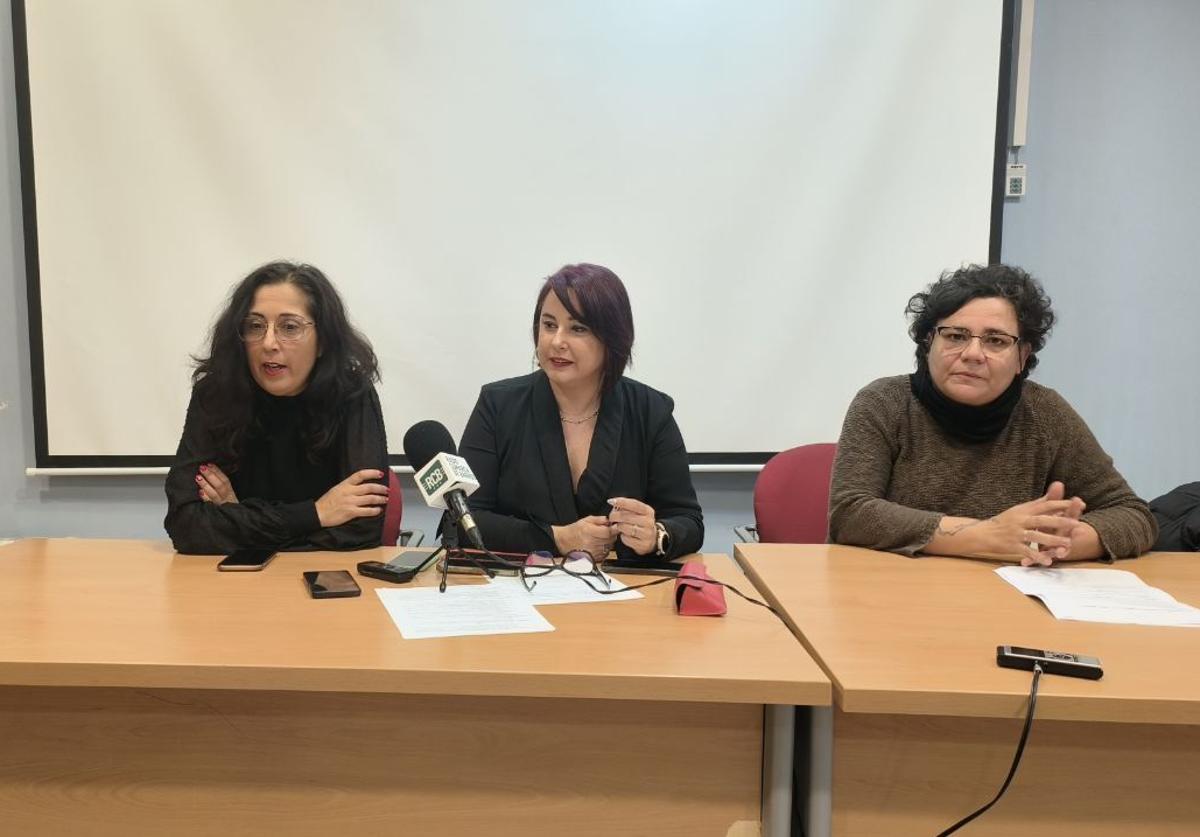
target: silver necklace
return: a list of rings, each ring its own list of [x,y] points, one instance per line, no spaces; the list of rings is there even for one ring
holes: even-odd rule
[[[595,411],[584,417],[575,419],[569,418],[560,411],[560,418],[563,423],[577,425],[586,423],[596,418],[599,412],[599,407],[597,407]]]

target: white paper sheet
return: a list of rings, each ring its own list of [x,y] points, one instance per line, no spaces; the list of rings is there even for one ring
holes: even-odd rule
[[[537,579],[533,591],[528,590],[519,578],[498,576],[491,580],[490,586],[496,587],[519,600],[528,601],[535,605],[548,605],[610,601],[620,601],[643,598],[640,592],[633,590],[623,590],[625,584],[608,576],[611,585],[609,589],[622,591],[614,594],[598,594],[587,582],[598,586],[601,582],[595,579],[585,581],[562,572],[553,572]]]
[[[534,608],[532,601],[520,599],[493,585],[471,585],[449,586],[443,594],[435,586],[407,589],[377,588],[376,593],[404,638],[410,639],[553,631],[554,627]]]
[[[1200,609],[1179,602],[1163,590],[1148,585],[1133,573],[1119,570],[1044,568],[1005,566],[995,570],[998,575],[1023,593],[1039,598],[1056,618],[1079,621],[1160,626],[1200,627]]]

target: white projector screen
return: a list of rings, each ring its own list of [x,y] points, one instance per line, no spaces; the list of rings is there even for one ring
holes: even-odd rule
[[[908,297],[948,268],[989,259],[1005,15],[1002,0],[700,0],[103,0],[18,1],[18,64],[25,52],[28,91],[22,105],[35,387],[40,388],[38,466],[162,464],[175,452],[188,398],[190,363],[232,285],[258,264],[281,258],[311,262],[329,274],[381,357],[381,395],[393,454],[411,423],[433,417],[460,435],[482,383],[530,371],[532,306],[541,280],[565,263],[588,261],[608,265],[624,279],[633,301],[637,334],[630,375],[670,394],[694,462],[746,463],[797,444],[836,439],[846,404],[866,381],[912,368],[903,310]]]

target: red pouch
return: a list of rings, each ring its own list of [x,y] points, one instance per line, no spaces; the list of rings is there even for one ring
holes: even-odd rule
[[[702,616],[720,616],[726,614],[727,610],[723,587],[719,584],[701,579],[711,579],[703,563],[699,561],[688,561],[682,566],[677,577],[675,587],[675,599],[679,615]]]

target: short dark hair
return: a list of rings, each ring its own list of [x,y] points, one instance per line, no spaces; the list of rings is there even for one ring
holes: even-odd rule
[[[290,282],[306,296],[320,351],[301,396],[307,416],[305,436],[309,459],[330,446],[338,435],[344,403],[359,396],[380,378],[377,358],[369,341],[350,324],[343,302],[329,279],[315,266],[279,261],[257,267],[232,290],[226,304],[211,329],[208,355],[194,358],[192,380],[204,418],[204,430],[209,442],[207,454],[216,458],[221,467],[235,470],[249,432],[255,427],[255,383],[250,373],[245,345],[240,336],[240,326],[250,310],[259,287]]]
[[[973,299],[982,298],[1000,298],[1011,302],[1016,312],[1020,341],[1031,349],[1020,375],[1024,379],[1038,363],[1037,354],[1043,347],[1056,319],[1051,307],[1051,301],[1039,281],[1020,268],[1001,264],[985,265],[971,265],[952,271],[946,271],[926,291],[913,295],[905,308],[911,319],[909,333],[915,344],[918,369],[926,368],[933,331],[937,323],[951,315]]]
[[[631,358],[634,335],[633,317],[629,298],[623,283],[614,272],[603,266],[583,263],[565,266],[545,280],[538,295],[533,318],[532,336],[535,348],[537,346],[542,306],[548,293],[553,292],[574,319],[589,327],[605,348],[605,360],[602,373],[601,388],[603,392],[608,392],[622,375]]]

